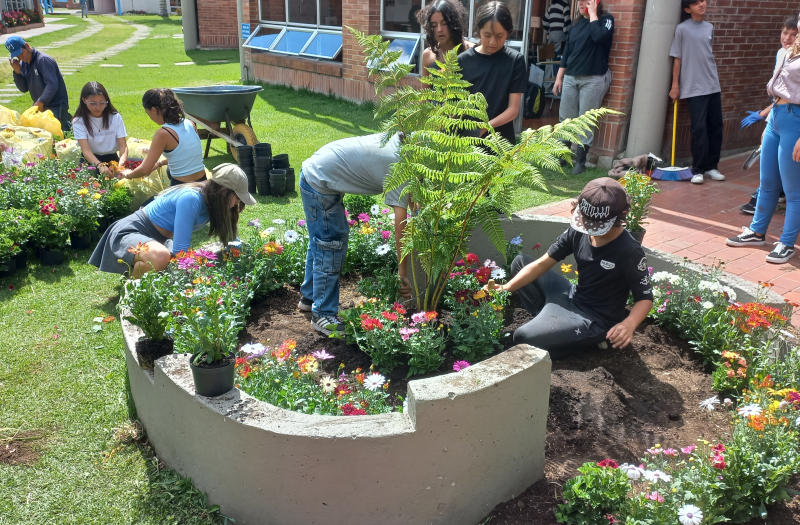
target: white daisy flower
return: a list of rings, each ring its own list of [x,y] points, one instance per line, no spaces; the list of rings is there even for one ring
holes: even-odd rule
[[[719,399],[715,396],[709,398],[702,401],[699,405],[700,408],[705,408],[710,411],[714,411],[714,406],[715,404],[719,404]]]
[[[648,481],[654,483],[660,481],[666,482],[670,482],[672,478],[671,476],[659,470],[649,471],[651,470],[646,470],[642,473]]]
[[[388,217],[390,220],[394,220],[395,219],[395,215],[396,214],[392,213],[388,215]]]
[[[636,466],[625,463],[618,468],[627,475],[628,479],[635,481],[640,479],[643,474],[644,470]]]
[[[492,270],[491,274],[491,278],[495,280],[500,280],[505,279],[506,275],[505,269],[501,268],[496,268]]]
[[[388,254],[391,249],[391,247],[387,244],[382,244],[377,247],[375,251],[377,255],[378,255],[382,256]]]
[[[299,236],[297,232],[294,230],[287,230],[284,235],[284,238],[287,243],[292,243],[296,242]]]
[[[260,343],[252,343],[246,344],[241,346],[241,351],[246,354],[256,354],[263,353],[265,349],[264,345]]]
[[[762,413],[762,409],[759,405],[753,404],[749,404],[751,405],[746,405],[738,408],[739,415],[746,417],[759,415]]]
[[[800,416],[798,416],[795,423],[796,425],[796,426],[800,427]]]
[[[722,286],[722,292],[727,294],[730,301],[735,301],[737,296],[735,291],[730,287],[726,286]]]
[[[338,385],[337,381],[330,376],[327,375],[322,377],[320,381],[320,385],[324,393],[331,393],[335,390]]]
[[[286,221],[282,219],[274,219],[273,222],[275,224],[281,225],[285,224]]]
[[[685,505],[678,510],[678,519],[682,525],[698,525],[702,522],[703,516],[702,510],[693,505]]]
[[[380,207],[378,204],[373,204],[370,209],[370,213],[374,216],[376,216],[380,215],[381,208]]]
[[[706,301],[701,304],[702,308],[707,310],[713,308],[714,304],[713,303],[709,301]]]
[[[276,230],[274,227],[270,227],[264,230],[264,231],[267,235],[271,235]]]
[[[367,376],[366,376],[363,383],[365,388],[372,391],[376,390],[382,386],[385,382],[385,377],[382,375],[377,373],[373,373]]]
[[[663,271],[654,273],[651,277],[651,282],[661,282],[663,281],[672,282],[672,280],[678,278],[678,276],[669,272]]]
[[[718,292],[722,292],[722,286],[717,282],[705,281],[701,281],[698,285],[698,289],[705,291]]]

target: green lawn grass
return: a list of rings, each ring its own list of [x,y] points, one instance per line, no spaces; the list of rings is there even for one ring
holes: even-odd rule
[[[216,522],[203,508],[204,499],[188,481],[159,466],[150,447],[115,438],[115,430],[129,425],[132,411],[126,392],[126,371],[118,320],[94,332],[92,318],[116,315],[119,276],[100,273],[86,263],[90,252],[69,252],[69,264],[55,269],[34,265],[10,279],[0,280],[0,441],[19,431],[32,431],[42,438],[30,441],[41,456],[29,466],[0,465],[0,525],[79,524],[196,524]],[[235,50],[184,52],[182,41],[171,36],[181,32],[179,20],[137,15],[126,19],[153,27],[152,36],[109,61],[126,66],[118,69],[100,68],[98,63],[65,78],[74,110],[81,86],[91,80],[103,82],[124,119],[130,136],[149,139],[157,129],[141,108],[141,94],[150,87],[194,86],[236,81],[239,77],[238,54]],[[371,107],[282,87],[266,86],[257,99],[251,120],[260,140],[272,143],[274,153],[288,153],[299,178],[299,167],[317,148],[335,139],[377,131]],[[514,204],[517,210],[576,195],[588,180],[603,174],[602,170],[589,170],[582,176],[547,173],[548,192],[520,189]],[[78,57],[126,39],[134,29],[110,17],[95,17],[105,26],[102,32],[75,45],[52,51],[55,57]],[[242,219],[301,218],[302,206],[296,192],[282,198],[258,197],[259,205],[246,209]],[[221,141],[215,141],[206,166],[233,161]],[[29,106],[21,96],[11,107],[21,111]],[[137,63],[160,63],[157,69],[138,69]],[[205,241],[205,229],[193,238],[195,246]],[[208,64],[213,59],[229,59],[229,64]],[[172,64],[192,60],[196,65],[177,67]]]

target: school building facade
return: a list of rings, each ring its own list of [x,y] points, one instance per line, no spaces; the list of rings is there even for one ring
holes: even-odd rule
[[[425,42],[413,15],[427,0],[241,0],[241,21],[250,32],[243,39],[237,16],[237,0],[197,0],[197,29],[200,48],[236,47],[240,43],[244,44],[243,63],[245,73],[249,79],[266,83],[287,85],[358,101],[374,99],[374,91],[360,49],[346,28],[352,27],[370,34],[380,34],[392,41],[392,48],[403,51],[403,60],[418,61]],[[741,130],[739,124],[746,110],[762,109],[768,102],[765,86],[772,73],[783,20],[798,11],[798,5],[780,0],[710,0],[706,20],[715,25],[714,52],[721,82],[724,125],[723,153],[741,152],[759,142],[763,124]],[[598,155],[603,166],[626,153],[631,124],[630,117],[636,90],[651,90],[650,77],[638,79],[639,63],[669,65],[668,47],[641,54],[643,38],[647,40],[647,11],[655,9],[681,11],[680,0],[604,0],[602,6],[614,16],[616,26],[609,63],[614,78],[603,105],[621,112],[603,119],[591,152]],[[540,24],[549,0],[506,0],[514,17],[515,27],[508,44],[526,55],[542,38]],[[652,103],[664,106],[656,122],[647,122],[645,126],[663,128],[661,150],[652,152],[666,158],[671,151],[672,106],[667,99],[661,80],[657,90],[665,95]],[[684,103],[679,106],[676,158],[690,157],[689,111]],[[474,13],[484,0],[461,0],[469,12],[471,28]],[[413,76],[408,83],[419,84]],[[665,29],[674,32],[674,25]]]

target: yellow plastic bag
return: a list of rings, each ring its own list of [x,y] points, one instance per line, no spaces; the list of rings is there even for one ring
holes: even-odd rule
[[[54,148],[58,159],[62,161],[67,160],[71,160],[77,164],[81,157],[81,149],[76,139],[65,139],[55,144]]]
[[[53,136],[59,140],[63,140],[64,136],[62,131],[60,122],[49,109],[44,112],[40,112],[37,106],[33,106],[24,112],[19,119],[20,125],[35,128],[41,128],[50,132]]]
[[[0,125],[0,144],[4,144],[8,148],[2,154],[2,162],[7,166],[12,166],[30,162],[37,162],[43,158],[49,158],[53,152],[53,139],[51,133],[42,129],[17,126]]]
[[[19,113],[4,106],[0,105],[0,124],[14,125],[15,126],[20,125],[20,115]]]

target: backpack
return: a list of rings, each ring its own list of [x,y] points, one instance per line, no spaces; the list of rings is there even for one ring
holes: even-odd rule
[[[523,118],[530,119],[540,118],[544,110],[545,100],[545,96],[544,87],[530,82],[528,84],[528,89],[525,95],[524,108]]]

